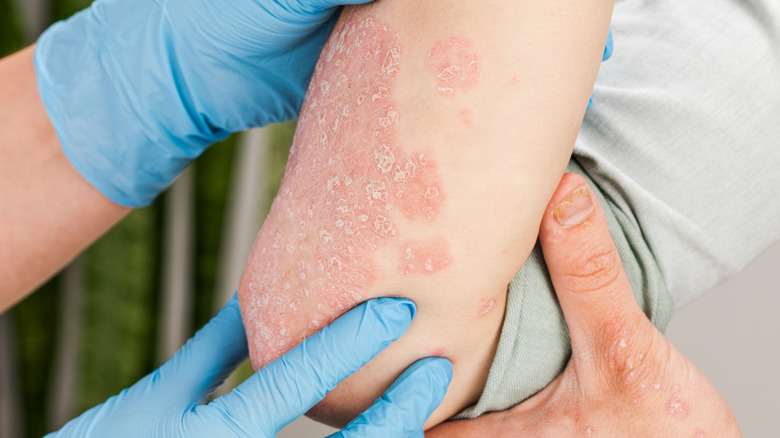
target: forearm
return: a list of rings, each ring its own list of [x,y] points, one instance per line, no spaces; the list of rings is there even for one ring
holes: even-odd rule
[[[87,246],[126,214],[130,210],[111,202],[90,185],[71,165],[61,150],[57,137],[38,95],[32,58],[33,51],[31,47],[0,61],[0,99],[3,103],[0,110],[0,228],[0,312],[10,307],[59,270]]]
[[[313,414],[336,425],[382,392],[380,388],[418,357],[442,354],[455,362],[455,377],[443,405],[430,421],[435,424],[478,398],[495,348],[503,314],[506,286],[533,247],[542,213],[567,163],[602,56],[611,10],[611,1],[580,3],[525,1],[506,8],[499,2],[379,1],[367,7],[346,9],[321,57],[304,104],[284,182],[257,240],[239,289],[254,363],[261,367],[359,301],[384,294],[411,297],[420,307],[414,326],[406,336],[332,394]]]

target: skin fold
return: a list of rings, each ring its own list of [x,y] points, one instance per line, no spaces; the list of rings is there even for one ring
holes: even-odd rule
[[[433,0],[424,3],[398,0],[345,9],[319,60],[301,114],[285,176],[270,213],[257,238],[239,286],[239,297],[253,364],[260,368],[362,301],[381,296],[403,296],[415,301],[419,312],[409,333],[329,394],[309,415],[328,424],[341,427],[372,403],[406,367],[424,356],[443,356],[454,362],[454,378],[444,401],[427,422],[429,428],[478,400],[496,348],[505,306],[506,287],[533,247],[542,213],[565,168],[600,64],[612,7],[609,1],[573,5],[563,2],[521,1],[512,6]]]
[[[636,302],[608,227],[604,213],[584,179],[578,175],[569,172],[562,179],[548,206],[540,228],[540,241],[552,282],[565,317],[572,345],[572,356],[563,373],[542,391],[509,410],[485,414],[475,419],[447,422],[425,433],[428,438],[503,436],[542,436],[559,437],[582,436],[607,437],[741,437],[736,420],[726,402],[709,380],[664,337],[646,316]]]

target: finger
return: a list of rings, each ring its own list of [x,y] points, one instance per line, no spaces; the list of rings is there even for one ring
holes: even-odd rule
[[[382,396],[367,410],[347,425],[345,429],[330,436],[335,438],[362,437],[422,437],[424,424],[443,399],[453,375],[453,365],[445,358],[426,358],[417,362],[407,369]]]
[[[192,403],[201,403],[223,381],[236,366],[246,359],[248,354],[246,336],[239,309],[237,298],[234,294],[233,299],[172,357],[151,376],[151,381],[164,388],[164,392]]]
[[[639,315],[644,316],[635,299],[607,225],[606,218],[593,193],[581,176],[568,172],[563,177],[546,210],[540,229],[540,240],[544,257],[570,333],[573,348],[578,347],[589,348],[589,344],[598,340],[606,327],[616,321],[631,321]]]
[[[229,413],[239,423],[264,422],[257,425],[260,430],[277,430],[306,412],[320,400],[341,381],[358,370],[391,343],[401,337],[409,327],[415,312],[415,305],[409,300],[389,298],[380,298],[363,303],[262,369],[231,392],[213,402],[214,407]]]

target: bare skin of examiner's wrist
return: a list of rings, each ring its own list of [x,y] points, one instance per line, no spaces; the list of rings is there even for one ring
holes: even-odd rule
[[[0,289],[0,313],[11,307],[60,270],[79,253],[128,213],[131,209],[117,205],[104,196],[77,172],[63,152],[55,131],[38,94],[33,57],[34,45],[0,61],[0,180]]]
[[[418,304],[418,315],[410,332],[334,391],[309,414],[329,424],[342,425],[370,405],[408,365],[425,356],[447,356],[454,364],[456,373],[444,402],[429,420],[428,426],[443,421],[479,398],[494,354],[503,316],[507,284],[532,249],[541,215],[565,167],[596,74],[607,31],[611,3],[605,2],[570,10],[528,0],[509,12],[494,5],[455,4],[437,0],[423,3],[399,0],[345,9],[318,63],[301,115],[285,177],[270,214],[259,234],[238,291],[254,366],[260,368],[361,301],[381,296],[407,296]],[[538,29],[534,20],[563,20],[562,29]],[[563,90],[557,84],[575,68],[582,73],[568,78]],[[476,11],[493,6],[494,12],[487,15]],[[594,34],[591,38],[573,37],[578,33]],[[582,14],[594,17],[583,26]],[[557,47],[540,49],[541,43]]]

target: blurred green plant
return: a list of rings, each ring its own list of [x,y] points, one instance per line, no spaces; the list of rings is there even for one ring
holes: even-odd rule
[[[23,43],[23,33],[13,0],[0,0],[0,56],[4,56],[20,49]]]
[[[210,147],[196,162],[194,175],[195,181],[195,282],[194,316],[192,326],[198,328],[205,324],[214,314],[215,297],[221,241],[230,179],[236,151],[237,136],[232,136],[227,139]]]
[[[159,252],[159,209],[156,203],[152,206],[134,211],[87,250],[84,256],[86,265],[81,348],[81,367],[77,408],[80,412],[104,401],[107,397],[120,391],[147,373],[153,368],[157,308]]]
[[[77,12],[89,6],[92,2],[92,0],[49,0],[49,12],[52,22],[65,19]]]
[[[158,200],[152,206],[134,211],[87,250],[82,256],[84,285],[79,357],[79,366],[74,415],[105,400],[136,381],[155,367],[156,338],[162,322],[157,321],[160,298],[161,234],[164,213]],[[15,325],[19,379],[21,389],[25,436],[38,437],[48,432],[46,421],[48,400],[51,396],[53,358],[55,354],[62,295],[60,282],[56,277],[11,310]],[[195,162],[195,230],[192,328],[198,329],[213,316],[219,254],[231,173],[237,148],[235,136],[213,146]],[[295,124],[289,123],[270,127],[271,141],[263,185],[263,198],[269,203],[278,189],[287,159]],[[24,29],[14,0],[0,0],[0,54],[6,55],[20,49],[24,42]],[[91,0],[50,0],[43,5],[52,21],[64,19],[89,5]],[[251,365],[243,364],[241,375],[251,374]]]

